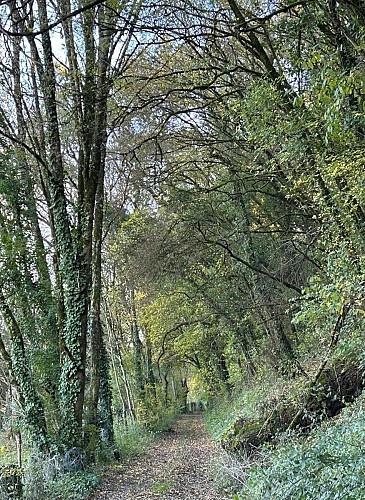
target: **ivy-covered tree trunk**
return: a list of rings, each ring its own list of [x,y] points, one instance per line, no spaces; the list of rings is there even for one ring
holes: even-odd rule
[[[42,34],[43,60],[42,66],[38,65],[38,73],[42,88],[47,119],[46,123],[49,155],[43,169],[43,175],[50,195],[49,208],[54,226],[54,232],[59,272],[59,281],[62,291],[64,318],[60,343],[61,355],[61,371],[59,392],[61,421],[61,441],[67,447],[80,446],[82,442],[82,430],[86,377],[87,341],[89,322],[89,308],[92,278],[92,266],[94,261],[96,277],[100,271],[100,256],[101,234],[97,235],[98,241],[95,248],[93,243],[96,197],[98,191],[102,201],[106,135],[106,112],[109,85],[106,76],[108,68],[111,33],[100,27],[99,52],[95,52],[93,33],[94,17],[93,11],[85,13],[82,25],[85,42],[85,58],[86,62],[85,85],[81,88],[75,55],[74,40],[70,22],[64,22],[66,42],[70,63],[74,65],[74,71],[71,75],[76,121],[76,129],[79,141],[79,156],[76,213],[75,217],[76,227],[72,229],[68,209],[68,202],[66,198],[64,172],[56,94],[56,80],[50,36],[46,28],[48,21],[45,0],[38,0],[40,24],[45,30]],[[93,309],[93,332],[100,330],[100,297],[95,297]],[[100,6],[98,16],[100,24],[107,21],[102,18],[104,9]],[[102,232],[102,215],[97,222],[97,232]],[[99,382],[96,381],[94,394],[97,402]],[[93,259],[95,249],[99,256]],[[96,295],[100,294],[100,290],[96,290]]]
[[[0,339],[0,351],[7,365],[11,378],[13,384],[17,389],[24,413],[25,421],[31,436],[35,448],[44,453],[48,451],[49,447],[44,408],[41,400],[34,385],[28,360],[25,352],[24,339],[17,321],[2,292],[0,294],[0,309],[10,336],[10,355],[6,350],[2,339]]]
[[[153,399],[156,399],[156,380],[153,368],[152,347],[151,341],[148,332],[144,331],[146,350],[146,376],[147,388],[149,393]]]
[[[101,439],[110,446],[114,443],[113,412],[112,411],[112,394],[110,380],[110,374],[109,357],[105,345],[105,341],[103,331],[101,334],[100,359],[100,383],[98,399],[97,418],[98,425],[100,429]]]
[[[90,367],[90,410],[89,410],[91,422],[98,427],[102,440],[110,445],[114,442],[114,438],[112,408],[112,399],[110,381],[109,362],[101,320],[102,269],[102,248],[103,226],[104,198],[104,186],[105,142],[100,157],[101,169],[96,197],[95,208],[94,239],[93,270],[93,284],[91,308],[90,345],[90,356],[91,360]]]

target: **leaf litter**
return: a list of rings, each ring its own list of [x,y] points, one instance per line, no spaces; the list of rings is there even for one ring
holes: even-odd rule
[[[221,500],[225,498],[215,490],[211,467],[218,454],[217,448],[205,431],[203,419],[199,414],[183,415],[175,424],[172,432],[164,433],[156,442],[151,445],[144,455],[123,463],[112,469],[105,475],[101,483],[89,500],[151,500],[155,499],[168,500],[180,499],[185,500]]]

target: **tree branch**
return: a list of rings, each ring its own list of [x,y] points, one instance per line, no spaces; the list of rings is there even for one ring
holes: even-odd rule
[[[160,362],[166,351],[166,347],[165,346],[167,339],[168,336],[172,333],[176,331],[185,326],[190,326],[196,324],[201,324],[207,326],[211,326],[212,324],[213,323],[207,321],[201,320],[196,320],[192,321],[184,321],[179,323],[172,328],[166,332],[165,332],[162,343],[162,350],[157,360],[157,364],[158,368],[160,366]]]
[[[263,24],[267,21],[280,14],[286,13],[298,6],[303,6],[314,2],[314,0],[302,0],[295,2],[282,7],[276,10],[271,12],[265,16],[261,17],[255,17],[245,21],[243,31],[246,32],[257,29]],[[256,26],[248,27],[251,22],[256,22],[257,24]]]
[[[7,30],[0,25],[0,32],[4,34],[9,36],[20,37],[24,36],[33,38],[39,35],[46,33],[65,21],[91,9],[94,7],[106,2],[106,0],[94,0],[94,1],[79,8],[61,17],[52,23],[43,28],[39,30],[34,32],[30,31],[18,32],[14,32]]]
[[[295,290],[299,294],[301,294],[301,289],[295,285],[277,277],[264,269],[255,266],[251,264],[233,252],[226,242],[222,240],[211,240],[207,239],[205,235],[198,225],[198,231],[203,235],[205,242],[219,246],[225,250],[234,260],[236,260],[255,272],[266,276],[290,289]]]

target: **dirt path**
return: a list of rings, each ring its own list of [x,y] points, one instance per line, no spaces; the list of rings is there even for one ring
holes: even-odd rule
[[[106,499],[113,500],[141,499],[145,500],[160,499],[168,500],[172,499],[193,500],[220,500],[224,498],[213,490],[213,482],[210,476],[210,463],[215,456],[216,452],[214,445],[206,434],[201,416],[197,415],[188,415],[183,417],[175,424],[174,431],[163,436],[151,446],[145,455],[120,466],[110,471],[104,478],[101,484],[92,497],[92,500]]]

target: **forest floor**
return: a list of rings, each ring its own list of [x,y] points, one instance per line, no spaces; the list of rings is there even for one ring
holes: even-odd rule
[[[146,500],[159,499],[168,500],[172,499],[195,500],[223,500],[223,496],[215,491],[212,476],[212,466],[218,454],[214,444],[206,433],[201,415],[194,414],[184,416],[177,421],[172,432],[165,433],[146,451],[145,455],[121,464],[109,470],[90,500],[124,500],[131,499]]]

